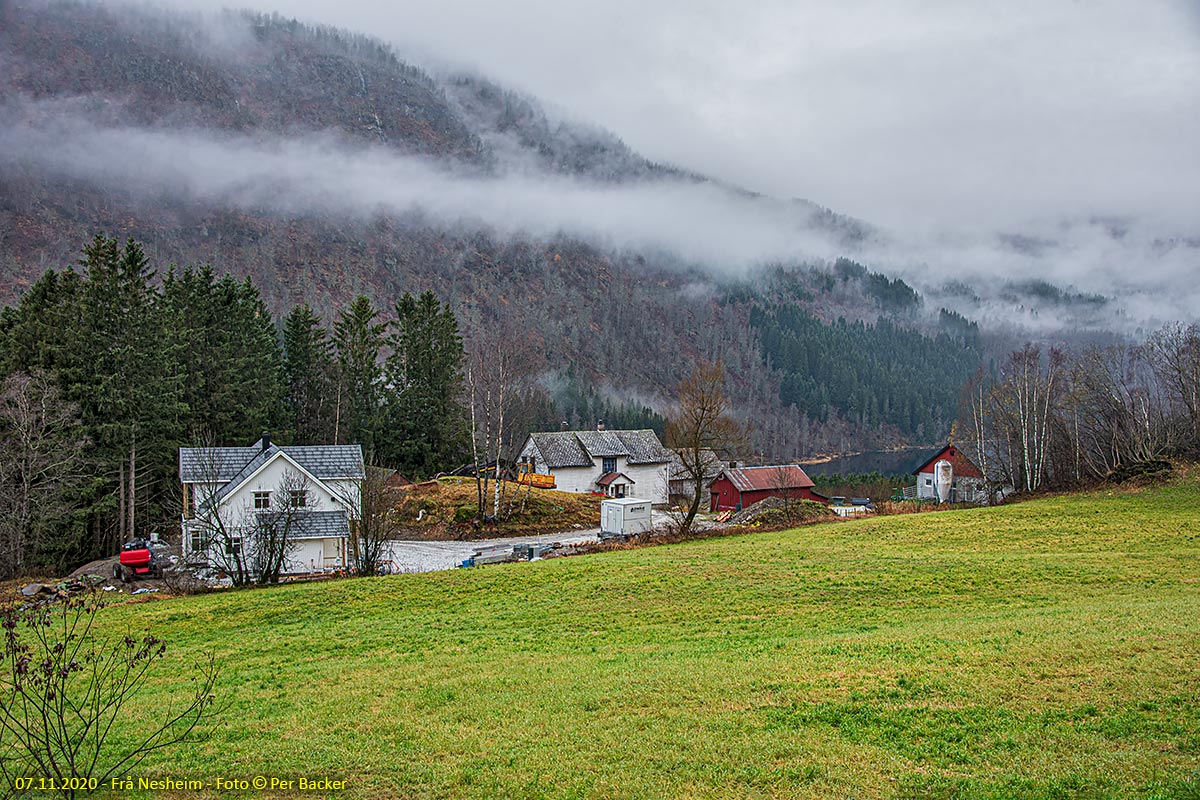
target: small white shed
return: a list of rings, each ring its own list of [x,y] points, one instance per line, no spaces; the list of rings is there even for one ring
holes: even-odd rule
[[[601,536],[627,536],[649,531],[652,527],[651,508],[652,500],[633,498],[614,498],[603,500],[601,504]]]

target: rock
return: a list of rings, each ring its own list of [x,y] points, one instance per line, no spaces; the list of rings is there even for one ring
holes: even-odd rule
[[[39,583],[31,583],[21,588],[21,594],[25,597],[32,597],[40,593],[45,587]]]

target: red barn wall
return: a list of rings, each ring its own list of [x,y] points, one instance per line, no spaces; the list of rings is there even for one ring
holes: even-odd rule
[[[983,478],[982,474],[974,464],[962,454],[958,448],[953,446],[945,449],[936,457],[921,468],[920,474],[933,474],[933,465],[944,458],[952,464],[955,477]]]

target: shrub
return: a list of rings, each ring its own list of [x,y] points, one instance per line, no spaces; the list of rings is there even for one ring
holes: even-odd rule
[[[8,787],[20,790],[20,782],[33,775],[48,782],[64,798],[87,794],[140,763],[149,753],[172,745],[198,741],[197,727],[213,708],[213,688],[218,674],[214,657],[197,668],[190,697],[181,704],[168,706],[165,720],[117,746],[108,739],[112,730],[140,730],[129,711],[138,708],[137,697],[154,665],[166,656],[167,644],[150,633],[107,640],[93,633],[93,623],[102,605],[93,591],[57,604],[7,608],[0,615],[5,645],[0,656],[0,772]]]

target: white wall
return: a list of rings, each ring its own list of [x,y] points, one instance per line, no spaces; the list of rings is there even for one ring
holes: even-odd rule
[[[666,504],[668,500],[668,464],[636,465],[628,465],[626,457],[617,457],[617,472],[624,474],[635,483],[628,491],[628,496],[649,500],[656,505]],[[555,477],[557,490],[578,493],[592,493],[600,490],[595,482],[603,475],[603,459],[595,458],[592,467],[568,467],[549,470]]]
[[[284,509],[287,499],[279,490],[286,475],[297,477],[304,475],[282,454],[273,460],[236,491],[225,498],[222,505],[228,515],[225,520],[234,524],[255,512],[253,505],[254,492],[271,491],[271,510]],[[329,492],[310,479],[304,487],[307,491],[306,510],[318,511],[339,510],[345,509],[345,505],[334,498],[331,491],[335,491],[340,495],[349,495],[352,501],[357,500],[357,484],[352,481],[330,481]]]
[[[308,477],[283,455],[277,455],[272,461],[221,502],[221,512],[224,525],[229,530],[251,526],[251,519],[257,510],[253,507],[254,492],[267,491],[271,493],[270,510],[282,510],[289,499],[280,489],[285,477],[291,475],[288,483],[297,483],[296,478]],[[358,514],[360,485],[356,478],[324,480],[320,484],[309,478],[303,486],[307,493],[305,511],[346,511],[352,518]],[[309,572],[313,563],[319,569],[325,565],[324,551],[326,539],[297,539],[297,548],[289,557],[285,572]],[[183,553],[190,553],[190,531],[199,527],[198,520],[185,520],[183,527]],[[193,484],[197,502],[197,511],[205,498],[215,491],[215,486],[207,484]],[[345,566],[345,537],[329,539],[330,549],[342,553],[341,566]],[[218,562],[222,559],[209,556],[209,561]]]

